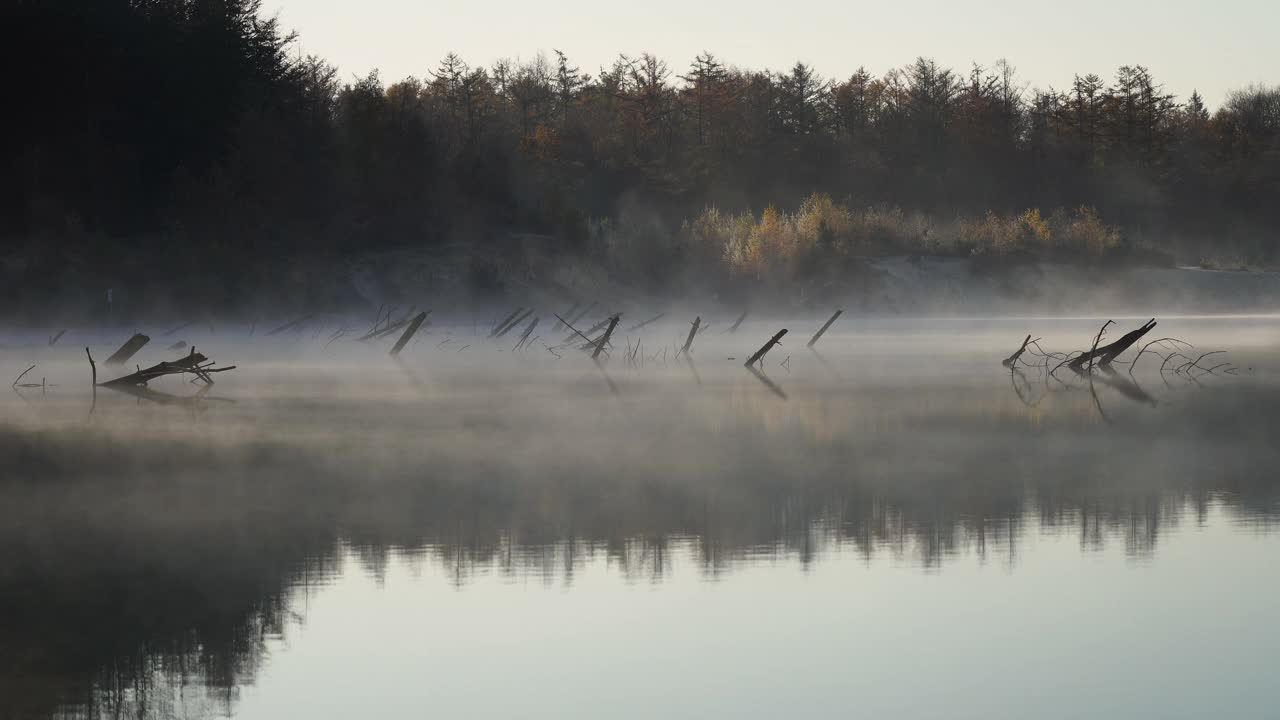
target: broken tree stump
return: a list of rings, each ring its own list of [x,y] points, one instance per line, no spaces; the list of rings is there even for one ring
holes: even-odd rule
[[[843,311],[838,308],[829,319],[817,332],[808,343],[807,346],[811,348],[817,343],[836,320],[841,316]]]
[[[127,362],[143,347],[150,341],[150,338],[143,334],[139,333],[134,335],[115,353],[108,358],[104,363],[109,366],[121,365]]]
[[[1091,369],[1095,363],[1104,366],[1110,365],[1119,355],[1123,353],[1158,324],[1154,318],[1137,329],[1128,333],[1117,340],[1107,345],[1099,347],[1096,345],[1100,340],[1102,330],[1095,340],[1095,347],[1070,361],[1068,367],[1078,372],[1088,363]],[[1105,332],[1106,325],[1102,328]]]
[[[748,312],[745,308],[739,316],[727,331],[730,335],[731,334],[735,333],[738,328],[747,316]]]
[[[687,354],[691,348],[694,339],[698,332],[701,325],[701,321],[700,316],[697,316],[693,322],[685,343],[678,354]]]
[[[398,356],[399,354],[419,329],[427,317],[428,313],[424,311],[415,316],[405,331],[389,353],[393,356]]]
[[[762,360],[769,350],[776,345],[780,345],[780,339],[789,331],[785,328],[778,332],[763,346],[747,360],[744,366],[749,368]]]

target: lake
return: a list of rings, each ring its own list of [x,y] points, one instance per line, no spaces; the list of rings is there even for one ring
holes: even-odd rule
[[[102,363],[133,331],[71,331],[50,348],[50,330],[9,330],[0,341],[0,369],[8,379],[37,366],[0,400],[0,718],[129,717],[533,717],[1274,718],[1280,711],[1280,533],[1280,317],[1164,317],[1148,339],[1175,336],[1190,359],[1221,349],[1197,367],[1151,355],[1106,374],[1000,366],[1030,332],[1046,351],[1088,350],[1104,318],[907,319],[842,317],[811,352],[804,345],[826,317],[748,321],[731,334],[732,313],[695,338],[691,361],[674,357],[689,324],[673,317],[615,337],[611,357],[599,365],[548,328],[527,350],[512,351],[518,333],[490,341],[482,322],[457,317],[426,328],[395,363],[380,346],[330,339],[339,321],[267,338],[247,327],[191,327],[169,338],[160,327],[135,361],[144,366],[183,354],[163,349],[181,337],[221,364],[238,366],[205,391],[177,376],[158,380],[145,392],[92,388],[84,347],[91,346],[101,380],[128,372]],[[780,327],[791,329],[755,374],[741,364]],[[1146,318],[1116,318],[1113,340]]]

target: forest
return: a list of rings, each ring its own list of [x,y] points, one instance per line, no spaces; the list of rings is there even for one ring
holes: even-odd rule
[[[307,285],[305,267],[343,263],[363,253],[411,248],[481,257],[504,256],[513,235],[538,236],[548,255],[591,259],[619,278],[654,292],[666,290],[675,267],[707,278],[786,281],[817,273],[851,273],[861,258],[896,253],[1092,263],[1197,264],[1228,269],[1272,267],[1280,247],[1280,87],[1242,86],[1213,109],[1198,95],[1173,97],[1151,70],[1135,62],[1106,74],[1080,73],[1066,88],[1032,87],[1006,60],[954,70],[922,57],[881,75],[860,69],[847,76],[828,76],[803,63],[777,70],[748,68],[706,51],[689,60],[621,53],[609,67],[582,68],[560,51],[482,66],[430,47],[422,76],[397,79],[351,72],[297,51],[295,35],[264,13],[260,0],[15,0],[5,4],[0,49],[9,73],[9,126],[0,160],[0,300],[23,305],[47,301],[67,289],[134,283],[162,289],[176,300],[238,297],[285,283]],[[477,264],[475,282],[494,285],[491,269]]]

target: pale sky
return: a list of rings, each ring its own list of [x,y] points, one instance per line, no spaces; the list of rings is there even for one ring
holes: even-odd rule
[[[1068,2],[918,0],[914,2],[711,0],[651,0],[637,3],[600,0],[429,2],[415,0],[265,0],[264,12],[277,13],[284,27],[301,32],[300,50],[321,55],[339,67],[346,80],[377,67],[384,82],[424,75],[450,50],[477,67],[503,57],[530,59],[540,51],[562,50],[581,68],[594,74],[621,52],[636,55],[646,50],[668,61],[673,70],[682,72],[696,53],[706,49],[737,67],[785,69],[799,59],[812,65],[825,77],[846,77],[861,65],[877,76],[923,55],[965,72],[974,61],[987,65],[1002,57],[1009,59],[1029,86],[1066,88],[1075,73],[1094,72],[1109,80],[1121,64],[1144,64],[1181,99],[1197,88],[1215,108],[1230,90],[1254,83],[1280,84],[1280,3],[1275,0],[1075,0]]]

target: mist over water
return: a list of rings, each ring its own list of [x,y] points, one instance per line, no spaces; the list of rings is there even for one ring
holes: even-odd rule
[[[0,369],[47,386],[11,390],[0,399],[0,451],[6,459],[0,490],[0,717],[335,717],[439,714],[448,717],[810,717],[838,715],[933,717],[1267,717],[1280,699],[1264,677],[1280,658],[1273,603],[1280,586],[1276,421],[1280,419],[1280,321],[1273,317],[1162,317],[1157,332],[1225,353],[1236,375],[1161,372],[1156,358],[1093,379],[999,366],[1028,332],[1056,351],[1088,349],[1099,318],[945,319],[843,317],[811,352],[804,345],[825,317],[778,320],[713,318],[686,361],[673,358],[689,329],[681,312],[638,331],[619,328],[611,358],[598,366],[574,346],[552,353],[566,333],[549,324],[528,350],[512,351],[517,336],[487,340],[488,319],[440,318],[393,362],[383,345],[328,341],[335,328],[317,325],[269,338],[246,327],[189,327],[179,335],[221,365],[238,365],[205,393],[176,376],[154,382],[145,394],[91,387],[85,344],[100,363],[129,333],[70,333],[51,348],[44,330],[6,337]],[[742,362],[782,326],[791,330],[755,375]],[[142,366],[181,355],[158,330],[137,360]],[[1117,319],[1116,338],[1144,318]]]

